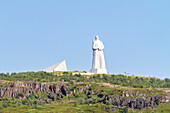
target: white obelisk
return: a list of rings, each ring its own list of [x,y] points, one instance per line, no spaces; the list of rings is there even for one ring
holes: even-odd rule
[[[97,36],[96,36],[94,41],[93,39],[93,47],[92,45],[93,53],[93,60],[92,69],[90,71],[91,73],[98,74],[107,74],[107,70],[106,69],[104,56],[103,52],[104,46],[102,42],[102,41],[99,40],[99,36]]]

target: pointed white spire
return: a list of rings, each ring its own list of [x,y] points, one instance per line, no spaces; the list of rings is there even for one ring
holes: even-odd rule
[[[66,61],[65,60],[63,61],[58,63],[47,68],[41,71],[48,72],[61,71],[67,71]]]

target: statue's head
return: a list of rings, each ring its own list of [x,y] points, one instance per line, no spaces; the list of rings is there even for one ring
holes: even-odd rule
[[[94,38],[97,40],[99,40],[99,36],[98,35]]]

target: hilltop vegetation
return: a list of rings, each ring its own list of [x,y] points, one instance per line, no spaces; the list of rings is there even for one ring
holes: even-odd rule
[[[14,73],[8,74],[0,73],[0,112],[57,112],[61,112],[66,113],[70,112],[72,113],[76,112],[85,113],[98,113],[113,112],[127,113],[128,111],[133,113],[142,112],[151,112],[155,111],[160,112],[169,112],[169,103],[164,103],[170,101],[170,79],[167,78],[163,80],[157,79],[159,78],[149,77],[128,76],[122,75],[98,75],[82,76],[78,74],[73,76],[70,72],[57,72],[53,73],[39,72],[25,72],[21,73]],[[160,106],[165,109],[157,110]]]
[[[71,73],[67,72],[57,73],[57,75],[55,71],[55,73],[37,72],[24,72],[22,73],[13,73],[9,74],[9,73],[6,74],[2,73],[0,74],[0,78],[1,80],[16,81],[30,81],[47,82],[56,82],[60,81],[69,82],[104,82],[113,84],[118,85],[127,86],[135,88],[170,88],[170,79],[167,78],[163,80],[153,77],[144,77],[134,76],[116,75],[98,75],[82,76],[78,74],[74,76]]]

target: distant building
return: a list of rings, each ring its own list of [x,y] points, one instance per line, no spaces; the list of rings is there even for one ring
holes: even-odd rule
[[[58,63],[47,68],[41,71],[48,72],[61,71],[67,71],[66,61],[65,60],[63,61]]]

